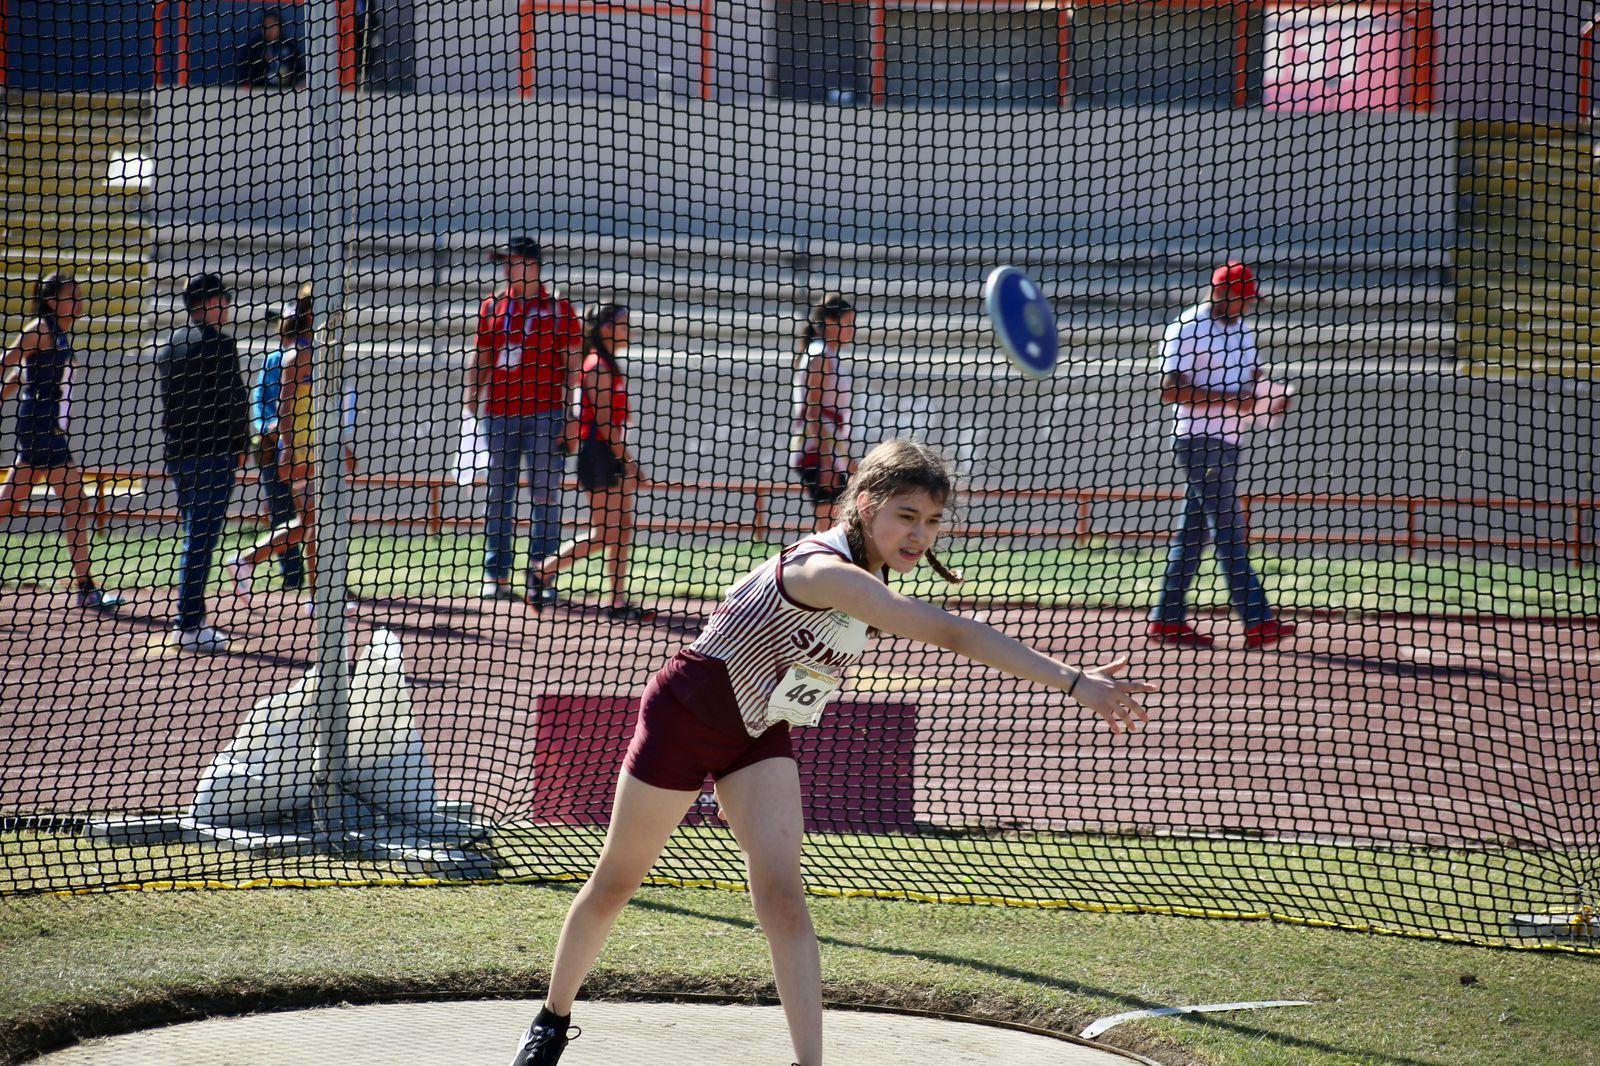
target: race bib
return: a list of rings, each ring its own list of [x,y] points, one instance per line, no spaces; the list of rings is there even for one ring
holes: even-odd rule
[[[800,663],[795,663],[779,682],[768,704],[766,717],[769,724],[774,724],[778,721],[787,721],[796,726],[813,726],[819,721],[829,700],[841,683],[840,677]]]

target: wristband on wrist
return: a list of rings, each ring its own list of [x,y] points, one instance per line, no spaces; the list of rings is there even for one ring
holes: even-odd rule
[[[1070,686],[1066,693],[1069,697],[1073,696],[1076,687],[1083,677],[1084,671],[1080,669],[1075,671],[1076,675]]]

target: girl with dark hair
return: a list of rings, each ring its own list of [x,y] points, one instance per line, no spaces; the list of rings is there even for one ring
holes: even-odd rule
[[[899,594],[887,586],[890,573],[909,574],[931,553],[954,490],[947,462],[925,444],[895,439],[873,449],[860,466],[840,525],[792,544],[733,586],[696,641],[673,658],[647,685],[617,788],[611,820],[598,864],[570,908],[558,945],[545,1005],[523,1037],[512,1066],[554,1066],[568,1042],[571,1007],[612,926],[710,775],[716,780],[716,797],[744,854],[752,899],[768,945],[798,1064],[814,1066],[822,1061],[822,1011],[819,948],[807,911],[801,866],[802,798],[790,737],[791,725],[813,726],[874,631],[946,648],[1011,675],[1062,691],[1101,717],[1114,734],[1148,720],[1137,695],[1154,689],[1123,677],[1126,659],[1087,669],[1049,657],[983,623]]]
[[[310,346],[312,337],[309,293],[303,290],[301,296],[284,307],[276,319],[277,344],[267,355],[260,369],[252,392],[253,456],[272,528],[287,527],[296,519],[298,512],[291,484],[280,473],[279,458],[282,425],[280,417],[284,365],[302,348]],[[299,544],[283,544],[277,556],[284,588],[299,588],[304,586],[304,560]]]
[[[72,327],[88,306],[79,284],[68,275],[57,272],[42,278],[35,288],[34,317],[0,359],[0,404],[20,387],[21,397],[16,425],[17,453],[6,482],[0,486],[0,518],[13,514],[41,480],[55,490],[61,501],[64,532],[72,567],[77,606],[106,611],[121,604],[121,598],[98,588],[91,573],[92,514],[85,496],[82,473],[74,461],[67,435],[70,410],[71,376],[75,358],[70,336]]]
[[[251,602],[254,568],[274,556],[296,548],[302,553],[306,582],[314,587],[317,555],[315,493],[315,460],[313,387],[314,363],[313,304],[309,285],[301,287],[296,300],[285,306],[278,326],[281,356],[276,415],[277,477],[289,487],[294,510],[285,523],[274,518],[274,527],[246,552],[236,556],[227,564],[235,596],[247,607]],[[354,394],[346,390],[341,399],[341,436],[349,437],[355,414]],[[343,455],[347,472],[354,473],[356,458],[347,438]],[[304,605],[309,613],[311,600]]]
[[[605,612],[612,620],[628,622],[649,621],[656,613],[626,601],[628,556],[634,530],[634,499],[640,479],[638,464],[626,448],[630,409],[626,377],[615,354],[629,343],[628,307],[611,302],[590,306],[584,313],[584,361],[582,365],[578,438],[578,481],[588,495],[590,530],[543,561],[535,570],[536,584],[549,587],[560,571],[598,551],[604,553],[610,584],[610,604]],[[528,603],[538,609],[540,598],[528,597]]]
[[[815,507],[818,532],[832,527],[836,501],[845,493],[851,473],[850,434],[851,379],[845,359],[856,333],[856,310],[841,294],[828,293],[813,305],[797,339],[796,371],[792,394],[791,443],[790,464]]]

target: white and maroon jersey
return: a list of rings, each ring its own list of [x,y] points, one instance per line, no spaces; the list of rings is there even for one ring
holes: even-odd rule
[[[809,607],[791,599],[783,588],[783,567],[813,554],[830,553],[850,561],[846,526],[842,525],[796,542],[739,581],[729,592],[691,648],[725,665],[745,728],[752,737],[760,735],[769,727],[768,704],[780,679],[798,662],[837,676],[860,658],[868,640],[868,625],[840,611]]]

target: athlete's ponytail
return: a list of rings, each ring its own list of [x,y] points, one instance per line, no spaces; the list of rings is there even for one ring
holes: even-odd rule
[[[299,287],[293,300],[285,304],[279,315],[277,330],[280,347],[287,351],[303,343],[310,344],[314,331],[314,309],[312,284],[308,282]]]
[[[827,323],[838,323],[855,310],[852,304],[840,293],[827,293],[813,305],[797,336],[796,352],[798,363],[801,367],[811,344],[821,336],[823,326]]]
[[[841,518],[847,527],[847,538],[853,560],[857,566],[867,568],[867,556],[865,526],[867,516],[859,505],[862,495],[866,497],[866,511],[872,513],[902,493],[921,490],[948,507],[953,501],[956,493],[953,474],[946,459],[929,445],[903,438],[894,438],[878,445],[869,452],[854,475],[848,488]],[[952,584],[962,584],[964,576],[946,567],[931,548],[926,553],[927,560],[937,574]]]

